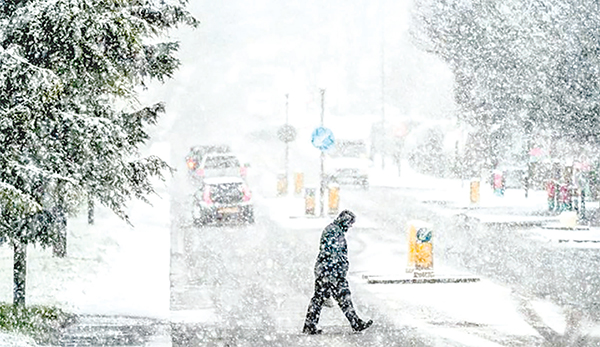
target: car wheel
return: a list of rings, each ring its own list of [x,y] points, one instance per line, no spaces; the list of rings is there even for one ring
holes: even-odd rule
[[[194,214],[194,224],[198,226],[202,226],[208,224],[209,220],[208,216],[204,213],[202,212],[198,212]]]
[[[245,209],[242,215],[242,221],[248,224],[254,224],[255,220],[253,210],[254,209],[250,207]]]
[[[194,218],[194,224],[197,226],[202,226],[206,224],[206,220],[204,218],[200,217],[201,218]]]

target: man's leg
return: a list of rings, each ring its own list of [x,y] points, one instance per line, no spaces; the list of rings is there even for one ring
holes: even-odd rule
[[[313,334],[318,333],[317,326],[319,320],[322,307],[324,300],[324,296],[328,289],[328,282],[326,278],[318,277],[315,281],[315,287],[314,294],[309,305],[303,330],[303,332]]]
[[[344,278],[339,278],[334,284],[333,289],[333,293],[334,297],[338,302],[339,306],[350,323],[351,327],[356,331],[361,331],[367,328],[373,323],[370,319],[367,323],[359,318],[353,306],[351,298],[351,294],[347,280]]]
[[[351,299],[351,294],[347,280],[344,278],[338,278],[333,285],[333,289],[332,293],[334,298],[335,298],[344,314],[352,326],[355,327],[359,319],[353,306]]]

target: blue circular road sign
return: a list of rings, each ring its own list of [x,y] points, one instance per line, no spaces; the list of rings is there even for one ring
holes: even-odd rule
[[[423,243],[430,242],[432,238],[432,231],[426,228],[421,228],[417,230],[416,237],[419,242]]]
[[[323,127],[317,127],[313,132],[311,136],[312,138],[311,142],[314,146],[322,151],[325,151],[329,149],[334,145],[335,141],[334,136],[331,130],[327,128]]]

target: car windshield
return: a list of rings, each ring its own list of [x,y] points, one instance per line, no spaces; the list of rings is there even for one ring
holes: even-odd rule
[[[201,160],[202,156],[206,155],[210,153],[226,153],[232,151],[228,145],[203,145],[201,146],[195,146],[191,148],[188,157],[197,160]]]
[[[218,156],[216,157],[207,157],[205,164],[205,169],[219,169],[236,168],[240,168],[240,163],[238,159],[234,157],[230,156]]]

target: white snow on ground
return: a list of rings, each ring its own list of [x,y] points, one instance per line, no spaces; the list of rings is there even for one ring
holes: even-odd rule
[[[402,174],[398,177],[396,167],[388,164],[385,169],[374,168],[370,174],[372,185],[409,188],[414,190],[414,195],[419,201],[442,202],[452,208],[489,209],[507,207],[522,208],[527,210],[538,211],[547,209],[546,192],[537,190],[530,191],[526,199],[524,189],[506,189],[504,196],[497,196],[490,187],[489,179],[485,177],[479,177],[468,180],[435,178],[417,172],[410,168],[407,161],[403,161],[401,167]],[[473,180],[479,181],[480,198],[478,203],[471,203],[470,198],[470,185]],[[519,216],[510,215],[501,217],[512,219]]]
[[[533,230],[528,231],[528,237],[544,241],[551,247],[586,248],[600,248],[600,228],[578,227],[571,229],[566,228],[557,223],[553,225],[551,224],[546,226],[534,228]]]
[[[483,278],[479,282],[464,284],[416,284],[404,285],[372,284],[368,287],[369,295],[360,295],[378,297],[391,312],[401,312],[406,309],[407,298],[414,303],[410,305],[412,319],[408,322],[405,317],[397,317],[397,324],[408,324],[458,342],[466,346],[500,346],[492,342],[456,329],[443,328],[444,317],[452,317],[452,321],[474,322],[483,326],[493,326],[499,331],[514,335],[537,335],[536,331],[523,319],[511,290]],[[533,236],[538,232],[544,238],[575,242],[581,247],[580,239],[599,240],[584,247],[600,247],[600,227],[583,230],[564,229],[559,217],[518,215],[514,213],[544,211],[547,207],[546,192],[534,190],[525,198],[524,190],[508,189],[503,196],[496,195],[484,179],[480,179],[480,199],[476,204],[470,201],[470,182],[456,179],[439,179],[416,173],[404,163],[402,174],[399,178],[394,167],[389,167],[385,170],[371,169],[371,186],[385,186],[409,189],[417,200],[440,204],[447,213],[464,213],[486,222],[517,223],[543,221],[558,229],[534,229]],[[333,219],[329,216],[325,217],[304,216],[305,201],[303,197],[291,195],[275,199],[270,205],[272,218],[288,228],[297,229],[320,229]],[[549,302],[536,300],[532,305],[547,326],[561,334],[565,331],[565,315],[557,306]],[[395,279],[412,277],[399,272],[398,268],[381,268],[382,264],[397,264],[397,259],[384,259],[374,254],[367,263],[358,264],[361,270],[365,269]],[[435,277],[468,277],[442,265],[435,265]],[[366,216],[361,216],[354,226],[358,228],[377,228],[376,224]],[[367,282],[361,276],[364,271],[358,271],[351,275],[353,282]],[[441,320],[433,324],[430,320],[433,315]],[[353,244],[350,237],[349,248]]]
[[[566,327],[566,322],[564,312],[560,308],[555,305],[551,303],[537,300],[534,300],[531,304],[544,322],[548,326],[560,334],[564,334]]]
[[[29,337],[18,334],[8,334],[0,333],[0,346],[21,347],[28,347],[36,345],[34,341]]]
[[[124,315],[169,319],[170,223],[170,204],[166,183],[158,182],[155,187],[159,196],[150,197],[151,205],[138,201],[132,202],[129,209],[132,226],[117,217],[110,211],[98,204],[95,213],[95,224],[88,225],[85,205],[80,215],[69,218],[67,229],[67,258],[54,258],[51,249],[29,246],[27,261],[27,304],[54,305],[78,314]],[[12,302],[12,250],[6,243],[0,246],[0,302]],[[0,333],[0,346],[30,346],[35,344],[30,340],[21,338],[15,335]],[[168,159],[169,149],[168,144],[156,144],[148,152]]]
[[[169,273],[169,251],[168,200],[153,199],[155,204],[153,208],[144,207],[136,203],[131,210],[133,224],[138,227],[131,227],[104,208],[96,208],[96,224],[87,225],[87,216],[83,215],[69,219],[68,234],[67,257],[62,258],[53,257],[52,250],[29,246],[28,251],[27,303],[54,305],[80,313],[115,314],[131,314],[161,318],[168,317]],[[0,301],[12,302],[12,249],[4,244],[0,249]]]
[[[159,197],[152,197],[152,206],[139,202],[133,202],[129,210],[134,227],[129,226],[104,208],[97,207],[95,225],[88,225],[85,212],[68,220],[68,257],[61,259],[52,256],[52,249],[28,248],[28,269],[27,300],[29,304],[55,305],[77,313],[139,316],[170,319],[169,304],[170,228],[170,210],[167,184],[158,184]],[[497,326],[513,333],[530,334],[531,330],[518,315],[509,292],[501,286],[483,280],[466,286],[451,284],[395,286],[373,285],[369,289],[375,295],[396,296],[398,301],[387,301],[390,306],[401,305],[401,298],[412,297],[415,305],[424,310],[435,307],[436,311],[445,312],[453,317]],[[441,199],[459,208],[469,207],[474,214],[478,211],[470,204],[468,181],[434,179],[411,172],[407,167],[400,178],[390,172],[372,171],[372,185],[392,185],[422,188],[414,191],[422,200]],[[281,223],[300,228],[322,228],[331,218],[307,218],[303,216],[303,198],[292,196],[288,199],[272,199],[271,215]],[[544,192],[534,191],[524,200],[522,191],[508,191],[503,198],[497,197],[482,184],[480,201],[477,207],[495,208],[520,206],[539,210],[545,208]],[[12,250],[5,244],[0,247],[0,301],[12,302]],[[559,332],[564,329],[564,316],[548,303],[541,302],[534,305],[544,319],[551,320],[547,324]],[[0,346],[31,346],[32,342],[16,335],[0,334]],[[470,341],[474,337],[454,336],[453,338],[466,344],[484,346],[483,341]],[[168,159],[168,144],[159,144],[151,149]],[[545,235],[556,238],[575,232],[572,230],[555,230]],[[506,221],[516,217],[496,211],[494,215]],[[371,227],[373,223],[364,217],[356,226]],[[591,227],[587,232],[600,239],[600,231]],[[185,312],[179,312],[178,320],[186,321]],[[430,326],[437,333],[444,333],[440,327]],[[196,311],[191,314],[198,320]],[[445,295],[438,295],[441,289]],[[416,325],[426,323],[415,321]],[[354,280],[361,281],[356,275]]]

